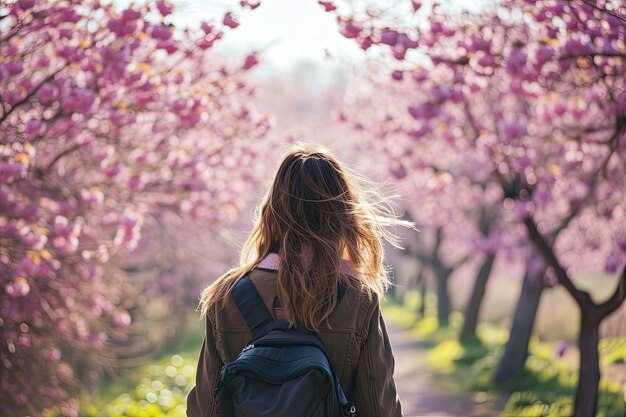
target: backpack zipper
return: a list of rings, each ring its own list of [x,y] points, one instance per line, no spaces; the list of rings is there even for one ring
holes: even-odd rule
[[[294,372],[283,378],[276,378],[270,375],[268,375],[260,369],[255,366],[248,363],[249,364],[236,364],[239,366],[231,366],[227,374],[234,373],[240,369],[251,371],[256,374],[262,376],[264,379],[277,384],[281,384],[294,379],[312,370],[318,370],[327,376],[328,376],[330,381],[332,381],[332,376],[327,368],[322,366],[314,366],[310,365],[299,369],[295,372]]]
[[[247,345],[242,349],[242,350],[239,355],[240,356],[245,352],[255,347],[256,346],[252,343],[251,343]]]

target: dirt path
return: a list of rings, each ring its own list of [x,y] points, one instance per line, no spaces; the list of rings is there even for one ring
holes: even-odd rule
[[[409,331],[388,322],[388,328],[396,362],[395,377],[405,417],[495,417],[499,415],[504,405],[503,401],[495,402],[487,402],[480,404],[476,403],[469,394],[461,394],[451,393],[436,385],[433,372],[428,368],[426,360],[426,347],[412,339]]]

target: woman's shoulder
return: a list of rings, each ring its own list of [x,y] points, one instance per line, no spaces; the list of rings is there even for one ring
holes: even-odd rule
[[[330,317],[330,327],[337,329],[351,329],[357,333],[361,333],[369,322],[373,313],[379,306],[378,296],[373,292],[369,292],[362,288],[353,286],[346,287],[344,295],[338,303]]]
[[[261,294],[272,293],[276,293],[277,272],[276,270],[260,268],[255,268],[246,274],[250,279],[253,283],[257,290]]]

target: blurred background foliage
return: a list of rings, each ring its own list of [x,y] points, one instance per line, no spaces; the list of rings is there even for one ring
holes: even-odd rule
[[[335,2],[268,0],[256,10],[256,2],[175,2],[157,2],[141,19],[126,11],[127,23],[142,20],[133,38],[119,22],[129,2],[116,2],[110,11],[112,24],[99,28],[128,52],[127,78],[116,78],[118,56],[102,61],[99,53],[84,57],[85,42],[72,38],[74,8],[88,16],[93,2],[57,2],[54,26],[59,48],[78,62],[51,76],[57,88],[93,107],[93,115],[74,103],[50,119],[66,98],[50,87],[35,95],[26,94],[45,69],[37,49],[21,49],[2,37],[2,155],[0,201],[2,288],[2,407],[23,407],[26,386],[42,394],[41,404],[6,415],[34,415],[43,403],[46,416],[184,416],[185,395],[192,386],[203,326],[195,310],[201,290],[237,262],[237,250],[251,226],[251,215],[276,165],[278,150],[297,140],[313,140],[329,147],[356,170],[381,181],[407,216],[413,216],[422,232],[403,232],[406,249],[386,251],[395,279],[383,311],[389,321],[412,332],[418,354],[425,354],[438,389],[464,394],[477,404],[494,401],[505,416],[560,416],[573,414],[573,398],[578,381],[580,308],[533,252],[517,217],[531,210],[520,189],[494,191],[492,185],[468,186],[466,180],[454,181],[453,174],[482,175],[487,163],[462,146],[467,122],[445,106],[458,99],[436,84],[466,70],[424,72],[424,56],[441,50],[407,51],[397,46],[412,43],[402,30],[410,24],[383,12],[416,13],[419,24],[430,20],[426,12],[445,18],[450,2],[385,1]],[[503,91],[496,103],[522,102],[539,112],[530,129],[545,135],[521,150],[508,145],[510,173],[522,166],[521,181],[556,183],[546,211],[572,209],[579,196],[567,194],[581,186],[566,181],[584,171],[575,161],[597,161],[591,146],[565,144],[546,158],[563,164],[531,167],[527,156],[564,136],[575,120],[599,119],[622,126],[626,109],[617,105],[623,98],[624,31],[610,2],[596,2],[615,18],[597,17],[604,37],[617,37],[603,82],[577,82],[593,79],[591,60],[564,60],[576,77],[567,92],[589,89],[589,113],[582,112],[580,100],[548,93],[538,102],[510,89],[520,70],[537,71],[538,65],[496,66]],[[616,275],[605,270],[606,259],[617,270],[622,258],[608,247],[624,227],[624,189],[606,187],[600,196],[588,199],[593,210],[563,233],[566,244],[558,248],[572,282],[599,303],[614,292]],[[601,323],[599,346],[601,372],[597,416],[620,417],[626,414],[626,306],[622,305]],[[530,294],[527,347],[521,368],[501,370],[517,307],[523,293]],[[439,62],[440,66],[476,65],[484,51],[471,51],[483,39],[460,30],[450,35],[440,20],[428,21],[446,36],[473,39],[462,60]],[[55,2],[22,0],[1,2],[0,30],[9,28],[12,17]],[[527,16],[552,16],[565,2],[527,2],[509,1]],[[168,67],[177,56],[175,47],[212,52],[205,62],[203,53],[174,72]],[[87,83],[100,66],[107,70],[108,88],[129,102]],[[439,94],[444,121],[418,104]],[[487,265],[482,298],[469,308],[482,266]],[[51,361],[33,353],[30,336],[52,350]],[[621,184],[621,158],[602,179]],[[30,31],[16,23],[13,39],[29,45]],[[171,25],[196,29],[172,44]],[[535,39],[529,30],[527,44],[557,49],[555,40]],[[49,284],[36,264],[58,272],[56,260],[64,267]],[[465,97],[485,98],[481,79]],[[136,37],[151,66],[131,51]],[[505,131],[514,138],[521,135],[518,124],[508,123]],[[140,81],[150,97],[125,89]],[[175,128],[165,140],[159,122],[165,120]],[[57,310],[61,317],[42,324],[42,317]],[[610,93],[604,96],[595,89],[606,82]],[[486,2],[478,2],[468,8],[476,14]],[[50,49],[54,39],[38,34]],[[583,11],[587,1],[569,2]],[[421,118],[437,120],[437,126],[427,126]],[[34,210],[48,210],[57,214],[33,215]],[[496,213],[478,209],[488,202]],[[35,296],[51,289],[54,296]],[[574,41],[567,48],[584,48]],[[443,170],[432,164],[443,161]]]

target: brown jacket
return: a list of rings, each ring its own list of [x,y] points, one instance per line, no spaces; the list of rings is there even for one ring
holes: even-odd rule
[[[334,369],[348,398],[355,401],[358,417],[400,417],[402,413],[393,377],[394,361],[391,347],[377,298],[370,299],[349,288],[329,318],[329,326],[323,326],[318,335],[325,346]],[[251,339],[251,335],[234,302],[231,299],[223,309],[214,308],[207,313],[206,332],[197,368],[196,385],[190,392],[187,399],[187,417],[212,417],[216,415],[213,391],[217,383],[222,366],[236,359],[243,348]],[[257,269],[248,274],[264,301],[269,311],[274,311],[273,302],[276,296],[276,284],[277,272]]]

